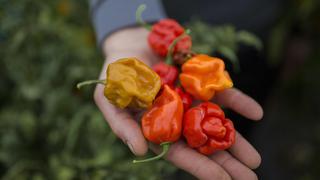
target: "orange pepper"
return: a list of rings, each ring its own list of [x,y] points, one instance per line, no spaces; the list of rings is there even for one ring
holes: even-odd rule
[[[215,95],[216,91],[220,91],[232,87],[233,83],[227,71],[225,71],[225,64],[221,59],[202,54],[200,54],[193,57],[186,62],[182,66],[182,71],[179,78],[181,83],[185,90],[196,98],[205,101],[209,100]]]
[[[154,157],[148,159],[140,160],[133,160],[134,163],[146,162],[154,160],[159,159],[164,156],[169,149],[170,144],[176,141],[180,138],[182,131],[183,108],[183,104],[181,99],[178,93],[177,93],[167,85],[164,85],[161,95],[156,98],[153,105],[149,110],[145,112],[142,118],[142,127],[143,133],[146,139],[156,144],[160,144],[162,147],[162,153]]]

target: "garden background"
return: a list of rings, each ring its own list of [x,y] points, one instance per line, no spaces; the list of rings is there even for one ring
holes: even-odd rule
[[[30,179],[34,180],[51,179],[127,179],[131,180],[150,179],[184,179],[193,177],[163,161],[134,165],[130,162],[134,157],[123,143],[115,137],[93,102],[93,88],[85,88],[80,91],[75,88],[77,82],[98,77],[103,62],[103,58],[96,46],[94,35],[89,18],[88,4],[86,0],[65,0],[49,1],[27,0],[16,1],[0,0],[0,169],[0,179]],[[264,120],[254,125],[255,137],[248,137],[262,154],[263,161],[261,166],[257,171],[261,179],[286,179],[311,180],[320,178],[320,39],[320,3],[316,0],[293,0],[287,2],[285,10],[279,17],[262,50],[268,56],[268,66],[277,68],[279,75],[276,82],[272,87],[267,102],[263,104],[265,111]],[[234,32],[233,26],[210,27],[196,20],[188,25],[195,30],[192,35],[196,37],[196,49],[204,52],[212,50],[215,44],[202,45],[201,34],[224,33],[215,36],[227,37]],[[229,58],[232,62],[236,62],[236,39],[231,38],[226,50],[219,52]],[[244,41],[259,48],[259,42],[249,35]]]

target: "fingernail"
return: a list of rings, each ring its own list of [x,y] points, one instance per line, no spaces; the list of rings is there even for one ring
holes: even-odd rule
[[[135,152],[131,143],[127,141],[126,142],[126,143],[129,148],[134,155],[135,153]]]

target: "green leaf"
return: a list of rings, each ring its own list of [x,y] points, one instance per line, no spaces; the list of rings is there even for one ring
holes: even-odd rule
[[[249,46],[252,46],[259,50],[262,50],[263,46],[262,42],[261,41],[258,37],[253,34],[246,31],[238,31],[236,37],[237,35],[237,41],[240,43],[242,43]]]
[[[235,54],[233,50],[225,46],[219,46],[217,51],[230,60],[233,65],[234,70],[236,71],[234,72],[239,72],[240,70],[240,68],[239,61],[236,54]]]

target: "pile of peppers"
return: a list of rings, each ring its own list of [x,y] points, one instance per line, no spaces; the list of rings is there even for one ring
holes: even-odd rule
[[[143,134],[146,139],[151,142],[162,146],[162,152],[156,156],[151,158],[132,161],[136,163],[152,161],[164,157],[168,151],[172,143],[184,138],[189,147],[192,148],[205,155],[210,155],[219,150],[223,150],[227,149],[235,143],[235,129],[231,120],[225,117],[223,110],[218,105],[211,102],[216,93],[232,87],[233,83],[225,67],[224,61],[218,58],[192,52],[192,41],[189,35],[190,31],[185,29],[176,21],[172,19],[162,19],[151,26],[142,21],[141,15],[146,6],[142,5],[137,9],[136,18],[141,25],[149,30],[149,34],[146,40],[153,51],[164,60],[150,68],[141,61],[132,57],[117,60],[109,65],[106,72],[107,78],[103,80],[92,80],[83,82],[78,84],[78,88],[84,85],[95,83],[105,84],[104,95],[108,101],[118,108],[137,108],[146,110],[142,116],[141,123]]]

